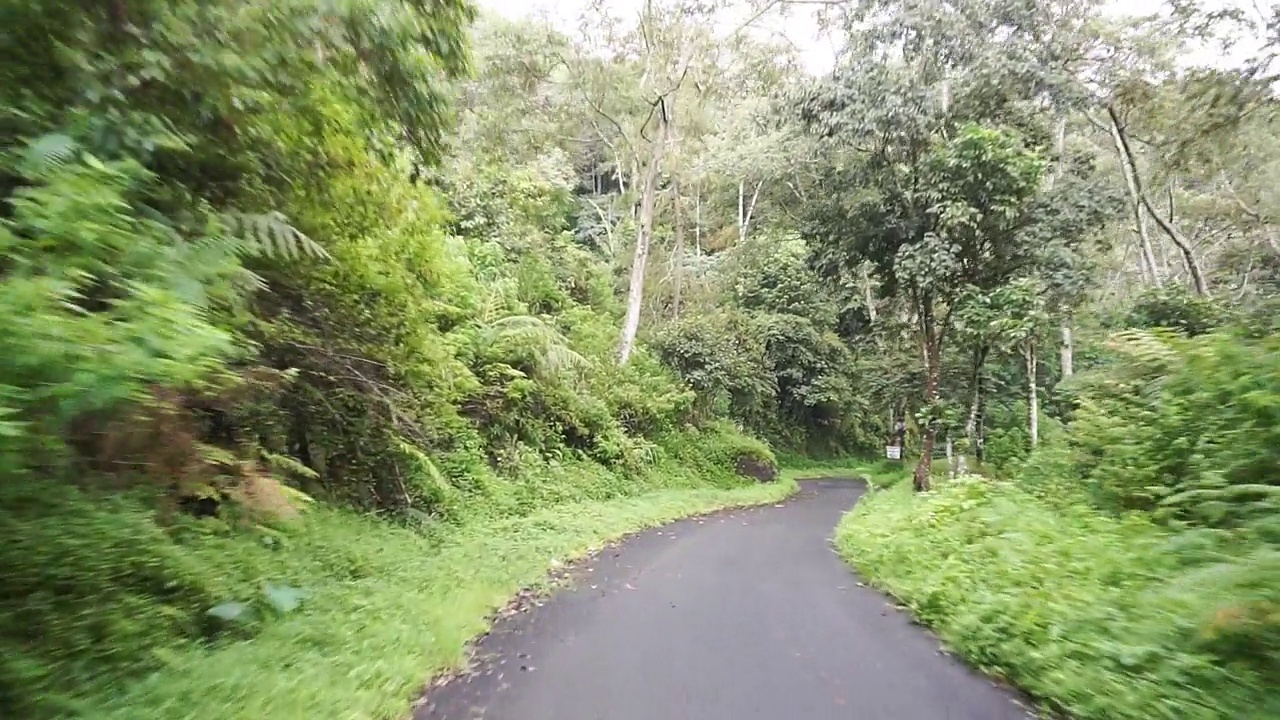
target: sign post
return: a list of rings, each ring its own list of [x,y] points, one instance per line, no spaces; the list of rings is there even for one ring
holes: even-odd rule
[[[886,458],[892,460],[901,460],[901,447],[897,445],[889,445],[885,447],[886,454]]]

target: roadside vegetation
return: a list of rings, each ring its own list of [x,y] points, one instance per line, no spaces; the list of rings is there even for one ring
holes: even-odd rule
[[[1280,715],[1280,613],[1280,530],[1275,479],[1280,376],[1274,338],[1250,321],[1189,338],[1171,333],[1129,333],[1112,338],[1108,361],[1078,378],[1071,419],[1028,458],[990,477],[961,476],[920,495],[902,484],[865,500],[844,519],[835,538],[839,551],[876,586],[894,594],[962,656],[1075,718],[1262,719]]]
[[[568,22],[504,19],[461,0],[118,0],[104,2],[0,2],[0,596],[0,716],[27,718],[400,718],[432,674],[455,665],[490,613],[559,562],[640,527],[725,505],[776,502],[803,476],[867,477],[875,489],[841,526],[839,548],[873,582],[898,595],[966,657],[1081,718],[1258,718],[1280,716],[1280,428],[1279,304],[1280,162],[1276,8],[1252,2],[1224,12],[1182,0],[1149,17],[1123,17],[1102,0],[960,0],[948,3],[651,0],[628,12],[594,0]],[[811,12],[839,55],[821,72],[769,28]],[[839,461],[882,456],[887,444],[902,443],[903,463]]]

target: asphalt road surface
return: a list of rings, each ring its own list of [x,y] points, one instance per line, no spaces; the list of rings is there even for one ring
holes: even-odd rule
[[[830,546],[829,538],[841,515],[861,497],[862,485],[840,481],[804,482],[801,492],[787,503],[687,520],[633,537],[574,570],[572,585],[536,607],[501,620],[478,646],[473,671],[431,691],[414,716],[418,720],[1022,720],[1031,716],[1015,697],[941,652],[939,644],[878,593],[862,586]]]

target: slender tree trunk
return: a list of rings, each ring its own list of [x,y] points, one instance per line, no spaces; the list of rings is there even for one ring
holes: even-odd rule
[[[680,195],[680,187],[679,178],[677,177],[673,180],[674,222],[674,245],[673,252],[675,265],[674,270],[673,311],[674,317],[678,318],[680,315],[683,285],[684,261],[684,236],[681,209],[682,203]]]
[[[1028,380],[1029,426],[1030,445],[1033,449],[1038,446],[1039,438],[1039,419],[1038,378],[1037,380],[1038,362],[1034,337],[1025,342],[1023,350]]]
[[[682,296],[684,263],[683,259],[684,243],[682,216],[682,202],[680,176],[677,168],[672,174],[672,196],[674,220],[673,267],[673,279],[674,283],[672,303],[673,317],[679,318]],[[681,138],[676,113],[677,104],[673,98],[666,104],[668,132],[673,150],[678,158]]]
[[[975,349],[972,365],[973,370],[971,383],[972,391],[972,399],[965,425],[965,435],[968,447],[966,453],[962,453],[960,461],[962,474],[967,472],[967,452],[973,452],[978,460],[979,436],[985,389],[984,384],[984,373],[985,361],[989,351],[987,347],[981,346]]]
[[[952,436],[949,430],[945,440],[945,451],[947,460],[948,474],[949,478],[954,479],[958,473],[958,469]]]
[[[737,207],[738,211],[738,241],[740,245],[745,238],[746,226],[745,212],[746,212],[745,187],[745,179],[740,179],[738,186],[738,203]]]
[[[746,194],[746,181],[744,179],[739,181],[738,194],[738,243],[746,242],[754,210],[763,182],[757,182],[748,201]]]
[[[627,191],[627,186],[623,172],[623,169],[621,160],[615,152],[614,157],[614,162],[615,174],[619,189],[619,195],[625,195]]]
[[[1112,115],[1112,138],[1118,155],[1130,202],[1130,208],[1135,220],[1140,246],[1140,260],[1145,276],[1149,278],[1155,287],[1162,287],[1163,281],[1157,264],[1146,221],[1146,215],[1143,211],[1140,194],[1140,188],[1136,176],[1136,169],[1132,168],[1125,147],[1121,129],[1117,118]]]
[[[696,254],[699,258],[702,252],[701,231],[701,196],[700,192],[701,188],[701,181],[699,180],[695,187],[695,242]]]
[[[1158,211],[1144,189],[1131,147],[1114,107],[1108,105],[1107,110],[1111,120],[1116,143],[1121,155],[1121,162],[1130,169],[1129,175],[1132,194],[1139,199],[1142,206],[1164,233],[1174,244],[1182,255],[1193,282],[1196,293],[1201,296],[1208,296],[1209,288],[1201,268],[1188,240],[1182,236],[1175,226]]]
[[[1056,156],[1053,172],[1050,178],[1050,187],[1056,187],[1065,171],[1066,158],[1067,116],[1063,114],[1058,117],[1055,130],[1056,138]],[[1069,377],[1072,372],[1072,362],[1073,356],[1072,331],[1068,309],[1060,325],[1062,337],[1061,357],[1064,377]]]
[[[877,321],[877,311],[875,305],[875,300],[871,285],[871,280],[865,263],[861,268],[861,277],[864,295],[864,299],[867,309],[869,320],[874,325]]]
[[[921,455],[914,474],[913,487],[918,492],[929,491],[932,469],[932,456],[936,445],[937,423],[933,416],[938,397],[941,368],[939,338],[936,331],[931,298],[922,302],[920,313],[921,319],[923,352],[926,363],[926,384],[925,403],[929,417],[924,429]]]
[[[635,181],[640,177],[640,168],[638,158],[632,157],[632,169],[631,176],[633,179],[633,190]],[[631,216],[633,220],[638,220],[640,207],[642,200],[636,200],[631,203]]]
[[[1067,379],[1072,377],[1074,373],[1074,343],[1073,332],[1069,319],[1061,324],[1061,336],[1062,338],[1060,350],[1061,370],[1063,379]]]
[[[635,248],[628,292],[627,306],[619,349],[619,364],[627,364],[633,350],[639,326],[644,295],[644,287],[648,258],[652,236],[659,173],[667,142],[667,122],[660,114],[657,136],[651,144],[652,152],[644,175]]]
[[[1157,224],[1176,246],[1181,255],[1185,266],[1192,279],[1197,294],[1203,297],[1209,295],[1209,288],[1201,267],[1191,247],[1190,241],[1183,237],[1176,227],[1174,214],[1175,210],[1174,192],[1176,179],[1171,179],[1168,191],[1168,215],[1167,219],[1160,216],[1150,199],[1144,194],[1143,200],[1146,207],[1156,220]]]

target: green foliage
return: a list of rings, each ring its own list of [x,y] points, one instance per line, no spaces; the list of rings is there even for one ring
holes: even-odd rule
[[[402,714],[426,677],[461,665],[467,641],[485,630],[490,615],[521,588],[544,583],[549,565],[580,555],[634,530],[724,506],[776,502],[795,488],[789,482],[712,490],[698,478],[684,478],[699,488],[652,491],[642,497],[546,507],[525,518],[487,521],[425,534],[346,511],[320,506],[300,521],[273,530],[237,531],[214,519],[184,521],[167,533],[156,527],[147,498],[89,493],[66,486],[32,482],[4,485],[0,527],[8,541],[0,556],[7,591],[0,605],[0,705],[8,717],[203,718],[302,718],[323,715],[390,717]],[[680,487],[654,472],[644,488]],[[554,478],[565,488],[586,478]]]
[[[840,553],[876,584],[900,598],[922,621],[936,629],[948,645],[981,668],[1008,678],[1047,704],[1078,718],[1186,719],[1269,718],[1280,712],[1274,690],[1280,642],[1274,615],[1280,586],[1274,549],[1244,547],[1211,534],[1169,534],[1141,516],[1109,517],[1076,501],[1050,504],[1009,484],[970,478],[946,484],[941,490],[921,497],[901,486],[863,501],[842,523],[836,538]]]
[[[838,455],[875,446],[863,419],[867,406],[856,380],[855,355],[838,332],[841,312],[835,297],[807,265],[809,251],[805,243],[794,237],[779,237],[763,233],[724,254],[716,270],[716,291],[724,294],[724,306],[711,312],[688,313],[655,333],[652,343],[661,358],[698,392],[703,414],[729,414],[747,427],[791,449]]]
[[[7,586],[0,606],[0,707],[14,717],[69,717],[93,711],[76,699],[86,690],[106,691],[122,673],[139,677],[162,666],[165,656],[204,636],[207,628],[202,615],[220,600],[198,560],[174,545],[156,525],[145,505],[122,497],[99,497],[57,482],[9,479],[0,486],[4,510],[0,515],[0,535],[7,539],[0,560]]]
[[[546,566],[547,557],[643,524],[739,497],[777,497],[777,489],[740,490],[739,461],[774,464],[771,450],[724,421],[645,346],[622,368],[613,359],[618,327],[611,261],[576,242],[575,159],[546,145],[534,153],[444,156],[455,79],[466,70],[464,30],[475,11],[462,0],[220,2],[8,3],[0,13],[0,356],[0,526],[13,540],[0,549],[0,566],[13,581],[0,607],[0,715],[42,718],[110,712],[122,717],[269,715],[395,714],[424,674],[454,662],[487,611]],[[541,534],[505,524],[561,506],[655,495],[597,509],[603,519]],[[274,674],[290,664],[330,666],[337,647],[351,654],[347,688],[324,671],[299,687]],[[424,651],[406,628],[460,597],[465,616],[438,623],[439,643]],[[437,543],[464,534],[492,553],[488,565],[464,566]],[[454,577],[500,567],[474,586]],[[382,624],[362,635],[368,603]],[[308,659],[329,634],[328,662]],[[318,688],[336,693],[341,702],[308,700]],[[505,541],[471,538],[488,528]],[[463,595],[433,597],[433,584]],[[210,702],[192,711],[192,690]]]
[[[11,212],[0,218],[0,252],[4,257],[4,281],[0,286],[0,340],[5,352],[3,383],[0,387],[0,412],[11,428],[0,436],[0,472],[15,472],[37,457],[46,462],[62,459],[58,447],[77,418],[143,399],[152,384],[186,388],[207,379],[233,351],[229,333],[211,323],[207,314],[221,286],[237,269],[235,256],[212,228],[212,234],[184,241],[164,222],[151,218],[135,200],[140,187],[155,183],[155,178],[133,160],[102,161],[67,140],[47,137],[9,155],[1,170],[22,183],[7,200]]]
[[[972,652],[1088,717],[1133,717],[1150,702],[1203,718],[1209,691],[1243,709],[1275,674],[1277,395],[1274,331],[1273,104],[1259,82],[1222,72],[1163,81],[1158,61],[1114,94],[1136,136],[1152,137],[1139,165],[1221,290],[1214,301],[1186,296],[1160,252],[1167,291],[1128,293],[1116,236],[1121,186],[1076,105],[1081,77],[1109,86],[1117,69],[1065,66],[1112,44],[1086,2],[912,6],[879,0],[842,6],[849,45],[837,71],[774,113],[767,96],[798,78],[794,54],[739,37],[719,48],[710,5],[668,4],[630,24],[588,17],[590,49],[543,24],[490,22],[478,35],[484,64],[467,81],[466,29],[476,11],[464,0],[45,2],[0,7],[0,530],[0,568],[14,587],[0,602],[0,714],[27,717],[394,716],[424,674],[454,662],[486,612],[559,555],[634,526],[735,498],[777,498],[785,487],[742,488],[741,466],[777,467],[769,445],[830,457],[880,449],[893,421],[907,418],[909,442],[941,425],[955,441],[971,416],[989,468],[1020,487],[959,485],[923,502],[892,491],[868,504],[888,510],[874,557],[924,599],[921,611],[956,630]],[[615,363],[621,293],[645,184],[656,195],[641,344],[624,367]],[[1081,376],[1067,383],[1047,340],[1061,322],[1080,326]],[[1046,394],[1041,449],[1029,454],[1027,384]],[[863,468],[877,486],[893,486],[905,468],[883,463]],[[665,143],[653,143],[655,92],[680,110],[662,119]],[[1095,320],[1111,330],[1138,327],[1100,351]],[[954,324],[964,359],[943,357]],[[978,516],[1004,529],[970,536]]]
[[[1138,298],[1122,320],[1125,327],[1151,329],[1162,328],[1176,331],[1190,337],[1204,334],[1223,324],[1227,319],[1222,308],[1212,300],[1194,295],[1185,288],[1170,287],[1150,290]]]
[[[1251,526],[1277,540],[1274,520],[1280,495],[1277,429],[1280,425],[1280,368],[1275,357],[1280,348],[1275,337],[1247,338],[1225,330],[1187,339],[1168,333],[1129,331],[1114,336],[1110,345],[1116,365],[1096,373],[1077,392],[1078,405],[1069,438],[1077,458],[1076,472],[1107,504],[1153,511],[1173,519],[1217,527]]]
[[[760,422],[772,415],[776,383],[762,334],[754,325],[750,316],[738,311],[729,310],[717,313],[686,317],[666,327],[654,340],[655,349],[665,363],[676,370],[685,381],[698,392],[703,416],[730,412],[749,421]]]

